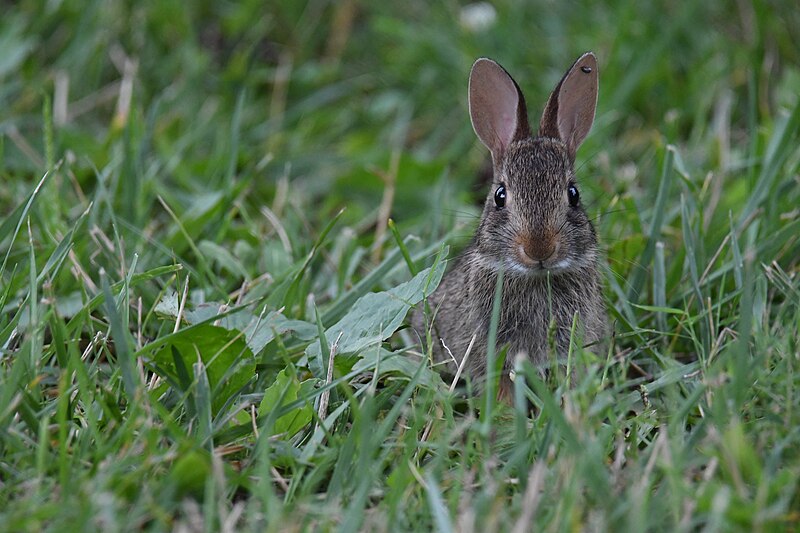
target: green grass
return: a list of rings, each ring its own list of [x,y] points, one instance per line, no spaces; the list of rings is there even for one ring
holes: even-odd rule
[[[31,2],[5,7],[0,26],[0,288],[0,529],[8,531],[174,529],[261,531],[336,530],[571,531],[578,530],[779,531],[800,528],[800,382],[800,210],[800,13],[795,2],[642,3],[498,2],[492,26],[473,30],[459,22],[462,8],[454,2],[205,2]],[[410,351],[419,340],[402,323],[410,307],[421,304],[475,226],[481,191],[477,176],[487,157],[469,126],[465,97],[468,69],[476,56],[492,56],[511,71],[525,90],[532,116],[538,116],[549,91],[575,56],[589,48],[599,55],[601,88],[597,121],[576,162],[582,194],[596,222],[607,259],[606,293],[615,333],[607,355],[574,351],[572,364],[584,370],[570,387],[518,363],[513,409],[481,397],[466,399]]]

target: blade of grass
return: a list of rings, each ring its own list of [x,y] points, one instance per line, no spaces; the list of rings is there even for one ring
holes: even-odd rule
[[[194,402],[197,413],[198,422],[197,429],[197,435],[199,438],[199,444],[205,448],[211,453],[214,447],[212,429],[212,413],[211,390],[210,386],[204,365],[198,352],[198,361],[193,364],[194,384]]]
[[[686,260],[689,270],[691,284],[693,289],[698,313],[703,314],[706,310],[704,305],[705,299],[703,292],[700,286],[699,275],[696,252],[698,245],[692,223],[688,205],[685,196],[681,194],[681,214],[683,243],[686,254]],[[708,323],[704,320],[700,320],[700,326],[701,340],[702,344],[699,350],[701,357],[706,357],[709,352],[710,346],[710,332],[708,328]]]
[[[40,319],[37,274],[35,256],[35,249],[30,221],[28,217],[27,222],[29,249],[29,296],[28,300],[29,322],[29,338],[30,356],[28,360],[28,367],[32,377],[38,372],[36,370],[41,362],[40,359],[42,352],[43,340],[43,333],[40,327]]]
[[[444,533],[450,533],[454,531],[451,518],[443,499],[441,490],[430,472],[425,473],[426,488],[426,493],[428,497],[428,503],[435,522],[437,531]]]
[[[225,176],[225,183],[233,183],[237,168],[239,157],[239,147],[241,132],[241,121],[244,104],[246,100],[246,94],[245,90],[240,90],[237,97],[231,122],[229,145],[229,157],[227,169]]]
[[[122,375],[124,389],[129,402],[135,402],[138,397],[139,383],[139,377],[134,362],[134,354],[131,348],[131,340],[127,325],[123,323],[110,287],[105,271],[101,270],[100,274],[106,314],[114,340],[117,362]],[[123,283],[123,288],[128,284]]]
[[[638,268],[633,270],[627,297],[631,301],[639,301],[647,269],[651,263],[655,251],[655,247],[661,235],[662,227],[665,217],[669,193],[673,179],[673,172],[676,149],[673,145],[667,145],[662,166],[662,170],[655,202],[652,212],[652,218],[647,243],[638,261]]]
[[[666,289],[666,277],[664,243],[660,241],[656,243],[655,252],[655,259],[653,271],[653,298],[654,306],[660,308],[667,308]],[[663,331],[667,331],[666,318],[665,313],[657,310],[656,315],[657,328]]]
[[[741,290],[743,281],[743,271],[744,265],[737,237],[737,232],[734,227],[733,215],[729,210],[729,224],[731,240],[731,248],[733,256],[733,271],[736,290]]]
[[[399,232],[394,221],[390,218],[387,223],[391,231],[408,267],[412,277],[416,275],[418,271],[409,253],[408,249]]]
[[[767,197],[780,173],[782,167],[789,157],[797,148],[797,137],[800,130],[800,100],[798,100],[789,116],[780,118],[777,122],[777,126],[770,140],[763,158],[762,169],[744,207],[739,214],[736,230],[741,232],[746,222]]]
[[[27,217],[30,210],[46,182],[51,174],[50,172],[46,172],[40,180],[25,202],[20,204],[9,217],[5,219],[0,227],[0,242],[3,242],[10,235],[9,245],[0,268],[0,275],[5,272],[9,257],[13,248],[13,244],[22,227],[23,222]]]
[[[491,432],[492,415],[495,399],[495,384],[496,380],[495,369],[496,341],[502,301],[504,269],[502,267],[498,270],[493,301],[493,305],[487,340],[486,369],[485,384],[485,409],[481,412],[482,430],[483,435],[488,437]]]
[[[193,238],[189,235],[184,226],[173,210],[169,206],[163,198],[159,195],[158,200],[176,225],[200,264],[200,268],[198,272],[205,283],[210,284],[223,299],[227,298],[227,292],[219,283],[210,266],[207,262],[204,256],[195,243]]]
[[[131,288],[160,277],[178,272],[182,270],[182,266],[178,264],[159,267],[154,268],[140,274],[131,274],[129,283],[127,281],[127,287]],[[67,325],[68,329],[75,329],[81,323],[85,323],[88,319],[90,314],[106,302],[106,294],[102,292],[92,298],[72,317]],[[111,294],[126,287],[126,281],[122,280],[114,283],[110,285]]]
[[[371,290],[396,266],[402,254],[401,250],[397,249],[392,251],[378,266],[354,285],[352,289],[333,302],[327,310],[322,315],[322,323],[330,325],[340,320],[354,303],[359,298]],[[403,242],[407,244],[410,240],[410,237],[406,237]]]

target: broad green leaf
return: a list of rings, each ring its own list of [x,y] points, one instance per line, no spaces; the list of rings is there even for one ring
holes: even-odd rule
[[[296,337],[302,340],[310,340],[316,337],[317,333],[316,327],[311,323],[300,320],[289,319],[280,313],[273,312],[262,319],[254,317],[244,330],[246,335],[247,341],[254,353],[260,352],[267,344],[273,340],[276,334],[280,335],[291,332]]]
[[[434,266],[424,270],[407,282],[387,291],[367,294],[358,299],[350,310],[339,322],[326,330],[325,335],[328,345],[337,344],[337,354],[357,353],[369,347],[378,344],[392,335],[400,326],[410,308],[432,293],[441,280],[445,267],[444,261],[438,261]],[[320,356],[320,343],[313,343],[305,350],[310,364]],[[311,369],[317,374],[320,369]]]
[[[247,346],[244,335],[240,332],[209,324],[186,328],[173,335],[165,338],[165,342],[153,357],[160,368],[170,373],[173,377],[177,377],[177,370],[173,357],[172,346],[179,352],[186,368],[192,368],[199,358],[205,366],[205,370],[212,392],[212,410],[215,415],[228,399],[242,388],[255,375],[255,359],[252,352]]]
[[[253,354],[257,354],[278,335],[290,333],[302,340],[311,340],[317,337],[317,328],[313,324],[300,320],[289,319],[282,314],[274,311],[261,316],[255,315],[246,309],[238,310],[225,314],[226,307],[219,303],[203,303],[190,310],[184,310],[183,320],[190,325],[195,325],[211,321],[217,317],[213,324],[230,330],[244,333],[247,344]],[[173,292],[165,294],[154,310],[160,314],[173,319],[177,317],[179,306],[177,295]]]
[[[391,352],[380,347],[375,349],[366,350],[363,357],[352,367],[352,371],[358,372],[377,371],[379,377],[388,376],[395,376],[405,379],[411,379],[416,375],[421,363],[420,359],[401,352]],[[424,368],[419,375],[418,382],[428,388],[434,389],[444,385],[439,373],[429,368]]]
[[[278,375],[274,383],[267,388],[259,407],[259,417],[265,417],[271,411],[282,408],[300,398],[309,398],[313,391],[315,380],[308,380],[301,382],[295,377],[289,376],[284,368]],[[280,417],[275,421],[271,433],[275,435],[282,435],[286,439],[291,437],[312,421],[312,406],[310,402]]]

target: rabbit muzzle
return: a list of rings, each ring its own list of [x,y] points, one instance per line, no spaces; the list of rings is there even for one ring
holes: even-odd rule
[[[541,232],[537,234],[532,234],[521,236],[516,239],[517,250],[517,260],[523,265],[529,268],[540,269],[547,269],[549,265],[547,263],[552,258],[557,257],[560,246],[559,242],[554,233]]]

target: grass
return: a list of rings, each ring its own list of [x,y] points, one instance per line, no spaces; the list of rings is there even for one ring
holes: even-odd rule
[[[800,520],[799,340],[800,169],[800,11],[793,2],[649,3],[497,2],[489,27],[470,26],[457,3],[261,2],[30,2],[8,7],[0,24],[0,201],[4,214],[0,236],[0,530],[322,530],[557,531],[572,530],[767,531],[796,529]],[[572,385],[548,381],[519,361],[513,408],[460,394],[412,353],[419,340],[402,324],[411,306],[421,305],[475,225],[483,191],[476,178],[487,156],[469,127],[465,98],[468,69],[477,56],[495,57],[517,77],[535,117],[562,71],[588,48],[600,57],[601,85],[598,119],[578,158],[579,184],[607,255],[606,296],[616,332],[606,355],[575,350],[571,364],[586,369]]]

